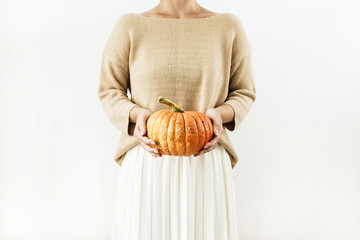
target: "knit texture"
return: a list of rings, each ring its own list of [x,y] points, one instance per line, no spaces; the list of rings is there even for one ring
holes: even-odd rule
[[[247,115],[256,97],[251,58],[251,52],[252,48],[240,19],[233,13],[221,13],[205,18],[169,18],[147,17],[134,13],[126,13],[118,17],[107,41],[102,56],[98,94],[103,110],[113,125],[122,132],[114,159],[120,166],[127,151],[140,143],[135,136],[129,134],[136,124],[129,121],[130,110],[136,106],[146,108],[153,112],[164,109],[171,109],[157,101],[159,96],[170,99],[187,111],[196,111],[205,113],[208,108],[215,108],[224,104],[230,105],[234,111],[234,121],[223,124],[224,130],[220,137],[218,144],[223,145],[230,157],[233,169],[238,161],[238,157],[226,130],[234,131]],[[132,98],[127,95],[128,89]]]

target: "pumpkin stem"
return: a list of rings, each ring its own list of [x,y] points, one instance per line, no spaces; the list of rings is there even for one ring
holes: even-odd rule
[[[172,111],[175,112],[182,112],[183,114],[184,110],[182,108],[170,100],[162,97],[159,97],[158,100],[159,102],[167,105],[172,108]]]

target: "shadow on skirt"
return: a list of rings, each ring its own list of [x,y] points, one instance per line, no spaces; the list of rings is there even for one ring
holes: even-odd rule
[[[224,147],[218,144],[216,148],[198,157],[173,156],[163,155],[159,157],[154,157],[139,144],[127,152],[118,173],[118,187],[111,236],[111,240],[238,240],[236,206],[233,177],[230,159]]]

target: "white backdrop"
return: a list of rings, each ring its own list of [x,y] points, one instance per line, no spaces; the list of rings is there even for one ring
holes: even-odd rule
[[[234,169],[238,206],[240,236],[244,240],[360,240],[360,96],[359,5],[354,1],[314,0],[251,0],[233,1],[199,1],[200,5],[215,12],[229,12],[240,16],[253,46],[257,99],[251,111],[237,131],[229,133],[241,160]],[[65,0],[59,1],[18,1],[2,0],[0,7],[0,228],[0,240],[24,239],[29,240],[98,240],[109,239],[112,213],[114,206],[118,165],[112,160],[121,133],[108,120],[102,110],[96,94],[99,80],[101,53],[117,17],[126,12],[140,13],[155,6],[158,1],[84,1]]]

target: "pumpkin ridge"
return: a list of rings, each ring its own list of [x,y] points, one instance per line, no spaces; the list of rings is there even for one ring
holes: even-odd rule
[[[175,155],[178,156],[182,156],[185,154],[184,150],[184,146],[186,144],[185,133],[183,130],[184,129],[185,121],[183,117],[183,114],[179,112],[176,112],[176,121],[174,126],[175,146],[176,146],[174,150],[175,150]]]
[[[168,142],[169,138],[168,139],[169,132],[171,128],[170,122],[171,124],[171,118],[173,118],[175,114],[174,111],[172,115],[169,119],[169,122],[167,131],[166,136],[166,141],[167,139],[166,143],[168,148],[168,152],[169,151],[171,155],[173,154],[170,147]]]
[[[213,139],[214,135],[213,127],[213,123],[211,119],[207,117],[208,118],[204,117],[205,119],[208,123],[210,130],[210,136],[209,141]],[[205,116],[206,116],[203,112],[202,114]]]
[[[182,116],[184,123],[184,127],[185,131],[184,131],[185,133],[184,138],[185,142],[184,146],[185,144],[185,151],[184,151],[186,155],[186,125],[185,118],[183,113],[180,113],[181,117]]]
[[[167,113],[164,109],[156,118],[154,121],[153,134],[155,130],[156,131],[154,135],[155,147],[156,148],[160,150],[163,150],[161,149],[160,148],[160,141],[158,131],[158,126],[157,122],[158,120],[160,125],[163,117],[163,116],[167,114]],[[155,127],[156,125],[156,129]]]
[[[169,150],[172,155],[176,155],[178,153],[176,152],[177,146],[176,137],[176,133],[175,129],[176,129],[177,116],[178,116],[175,111],[174,113],[168,122],[172,124],[170,125],[169,123],[168,133],[168,138],[170,138],[169,141],[168,146]]]
[[[206,132],[205,134],[206,129],[202,120],[202,119],[196,112],[192,111],[191,113],[196,122],[197,125],[195,126],[199,126],[200,129],[198,129],[198,140],[197,151],[201,150],[205,143],[206,139]],[[199,139],[199,135],[203,137],[203,139]],[[204,131],[201,134],[201,135],[199,133],[200,131]],[[203,141],[198,141],[201,140]],[[198,123],[199,121],[199,125]]]
[[[170,120],[174,114],[175,113],[171,111],[171,112],[168,113],[172,115],[170,116],[168,122],[167,120],[167,124],[166,139],[164,148],[167,149],[167,153],[168,151],[171,155],[171,152],[169,148],[168,141],[168,132],[170,121]]]
[[[197,122],[193,115],[193,112],[191,111],[188,112],[189,114],[193,119],[195,123],[196,134],[198,135],[196,135],[197,143],[195,148],[197,151],[199,144],[199,132]]]
[[[205,130],[205,144],[209,141],[210,135],[208,132],[210,130],[210,126],[209,126],[207,121],[206,121],[204,116],[201,114],[197,115],[199,116],[204,126]]]
[[[158,115],[162,114],[161,113],[160,111],[153,113],[153,115],[151,115],[147,121],[147,126],[149,126],[149,130],[148,128],[147,131],[148,138],[153,139],[153,133],[154,123]],[[152,147],[155,145],[151,145]]]

